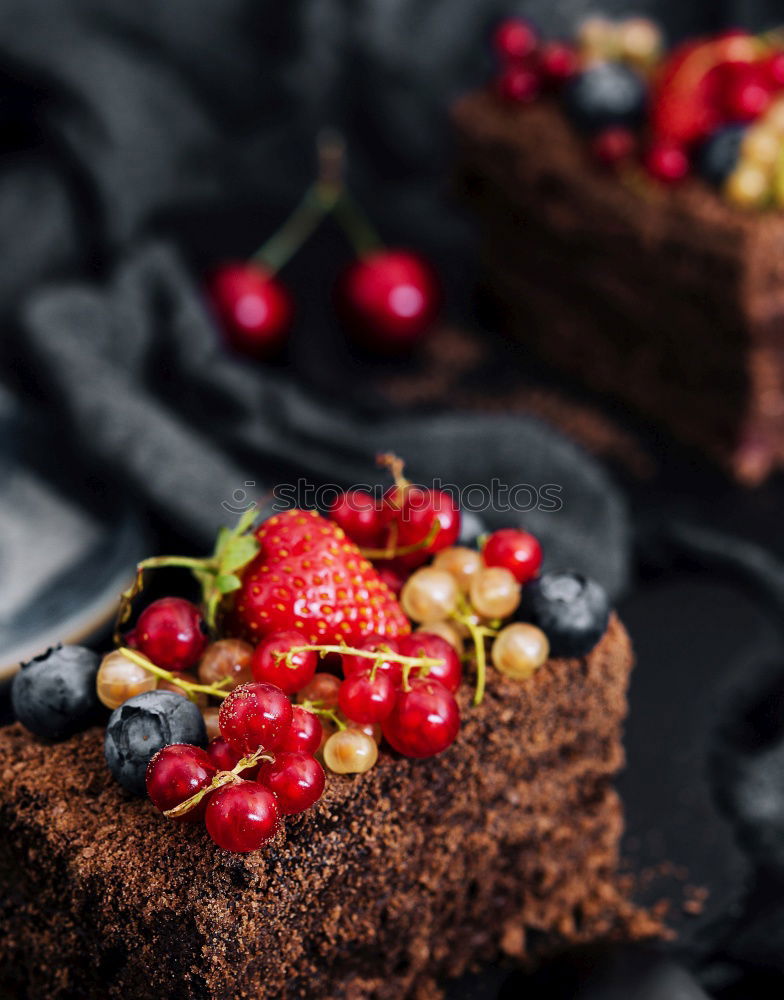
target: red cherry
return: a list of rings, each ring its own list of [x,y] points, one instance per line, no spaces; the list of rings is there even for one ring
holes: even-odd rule
[[[495,85],[497,95],[504,101],[523,104],[533,102],[540,92],[541,76],[531,68],[524,65],[510,64],[503,69],[497,77]]]
[[[257,264],[242,262],[230,262],[219,267],[209,279],[209,292],[228,341],[236,350],[254,357],[269,357],[278,351],[285,342],[293,314],[293,304],[290,294],[282,283]]]
[[[365,345],[384,353],[398,353],[407,351],[426,334],[433,324],[439,310],[441,295],[439,281],[432,267],[423,257],[408,251],[381,249],[356,260],[345,272],[339,286],[339,303],[351,329]]]
[[[772,98],[770,90],[764,80],[764,76],[753,63],[732,63],[721,67],[723,94],[723,109],[727,119],[735,121],[750,121],[759,117],[767,110]]]
[[[540,69],[546,83],[555,87],[559,86],[576,74],[579,67],[579,62],[576,50],[569,44],[558,41],[553,41],[544,44],[541,49],[540,56]]]
[[[255,681],[273,684],[287,694],[294,694],[307,685],[315,675],[318,664],[318,655],[315,651],[299,652],[293,655],[291,667],[283,660],[277,661],[274,654],[283,653],[306,644],[302,633],[295,630],[273,633],[259,643],[254,652],[251,661],[251,670]]]
[[[778,90],[784,88],[784,51],[778,51],[771,54],[762,64],[760,68],[762,81],[771,89]]]
[[[604,166],[613,167],[630,158],[635,151],[636,139],[632,131],[623,127],[609,127],[597,134],[591,142],[591,151],[594,157]]]
[[[395,558],[393,567],[396,571],[413,568],[423,564],[433,554],[454,544],[459,537],[461,520],[459,506],[452,496],[442,491],[410,486],[403,487],[395,486],[385,493],[384,504],[386,515],[395,526],[396,536],[390,535],[396,549],[422,544],[430,535],[437,521],[439,525],[432,541],[427,545]]]
[[[408,757],[421,758],[436,755],[449,747],[457,737],[460,725],[459,708],[452,694],[439,682],[427,678],[411,680],[410,690],[399,695],[393,713],[381,724],[384,736],[393,749]]]
[[[380,541],[383,525],[377,503],[374,497],[365,490],[347,490],[338,497],[330,507],[329,516],[341,527],[348,537],[361,547],[377,547]]]
[[[234,785],[225,786],[212,793],[206,810],[205,821],[208,833],[219,847],[233,852],[246,853],[257,850],[274,837],[279,825],[279,812],[275,797],[267,788],[255,782],[243,781]]]
[[[210,783],[216,772],[216,767],[208,754],[199,747],[186,744],[171,744],[158,751],[149,762],[146,773],[147,794],[156,808],[163,812],[178,806]],[[207,803],[203,799],[198,805],[180,817],[174,817],[181,822],[195,822],[202,819]]]
[[[374,563],[379,576],[396,597],[399,597],[406,579],[406,576],[396,571],[392,566]]]
[[[325,779],[324,770],[312,755],[299,752],[282,752],[277,754],[274,762],[265,762],[259,772],[259,781],[275,795],[280,812],[284,815],[291,815],[299,813],[309,808],[318,801],[324,791]]]
[[[313,755],[319,749],[323,736],[323,727],[317,715],[298,705],[294,705],[292,711],[292,722],[288,733],[280,747],[281,751],[300,752]]]
[[[649,175],[662,182],[669,184],[676,183],[687,176],[690,166],[688,157],[682,147],[661,143],[652,146],[646,153],[644,162]]]
[[[292,705],[281,689],[269,683],[254,682],[237,687],[224,699],[219,712],[219,725],[222,737],[241,755],[252,754],[261,747],[268,750],[274,750],[282,744],[288,733],[292,718]]]
[[[166,597],[155,601],[143,611],[138,620],[135,631],[138,650],[160,668],[175,671],[185,671],[195,666],[208,643],[208,638],[202,615],[197,607],[188,601],[177,597]]]
[[[518,60],[527,58],[536,50],[538,43],[538,34],[531,23],[521,18],[508,18],[500,23],[496,28],[493,35],[493,46],[498,56],[503,60]]]
[[[367,637],[356,646],[357,649],[370,652],[380,652],[384,649],[399,653],[399,640],[373,635]],[[368,670],[373,661],[365,657],[355,656],[346,653],[342,658],[342,664],[344,677],[348,678],[356,674],[361,674]],[[400,662],[381,660],[377,668],[377,673],[384,673],[389,676],[395,689],[400,685],[402,676],[402,667]]]
[[[397,693],[395,684],[389,673],[378,668],[372,676],[372,667],[367,667],[361,671],[354,672],[343,681],[339,694],[339,706],[341,711],[348,719],[361,724],[380,722],[390,714],[395,704]]]
[[[482,551],[483,560],[486,566],[507,568],[519,583],[525,583],[537,575],[542,563],[542,549],[536,537],[525,531],[513,529],[503,529],[492,533]]]
[[[456,651],[447,641],[440,636],[424,632],[418,632],[401,638],[399,643],[401,654],[408,656],[433,658],[442,660],[439,664],[429,666],[426,678],[437,681],[453,694],[458,690],[462,679],[462,667]]]

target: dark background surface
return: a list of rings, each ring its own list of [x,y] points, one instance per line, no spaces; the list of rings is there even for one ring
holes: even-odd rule
[[[486,33],[495,19],[513,9],[532,14],[547,32],[562,31],[595,5],[573,2],[318,0],[280,4],[230,0],[4,2],[0,3],[0,106],[5,150],[0,163],[0,311],[3,317],[3,381],[38,432],[4,437],[4,445],[112,522],[118,491],[149,523],[153,547],[198,546],[224,514],[219,501],[250,476],[262,486],[304,471],[316,480],[360,476],[378,442],[402,444],[422,477],[460,468],[467,479],[501,465],[507,478],[546,476],[550,450],[535,424],[508,426],[461,415],[436,425],[428,415],[402,415],[374,391],[388,370],[353,356],[326,306],[335,274],[351,259],[343,241],[329,227],[284,275],[297,296],[299,315],[287,362],[261,370],[215,353],[215,333],[198,294],[198,275],[209,263],[250,253],[285,217],[313,176],[313,136],[323,124],[338,125],[349,138],[351,184],[388,242],[414,245],[432,255],[447,282],[449,317],[480,328],[471,227],[449,196],[450,149],[447,110],[451,98],[486,77]],[[677,937],[662,960],[648,953],[588,953],[505,988],[507,994],[660,1000],[781,996],[784,983],[784,762],[781,624],[784,590],[781,480],[749,494],[642,428],[660,471],[643,485],[614,467],[606,480],[572,452],[574,513],[563,526],[536,525],[556,549],[573,527],[580,556],[619,586],[628,563],[635,569],[619,605],[639,651],[627,734],[628,768],[620,781],[629,819],[624,852],[637,873],[671,863],[646,889],[650,902],[668,896]],[[672,37],[735,22],[757,29],[776,23],[776,3],[603,4],[604,11],[656,12]],[[509,970],[497,970],[455,988],[454,997],[494,997]],[[685,913],[691,886],[710,889],[702,914]],[[491,397],[496,387],[491,374],[480,390]],[[519,352],[497,344],[523,366]]]

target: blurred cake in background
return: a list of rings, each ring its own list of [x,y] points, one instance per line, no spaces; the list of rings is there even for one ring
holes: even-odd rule
[[[738,30],[683,43],[664,55],[659,31],[651,21],[636,18],[619,23],[594,18],[581,28],[574,42],[543,42],[528,23],[511,19],[498,28],[494,42],[501,69],[492,85],[459,101],[453,112],[460,143],[459,189],[480,217],[485,285],[506,329],[521,339],[534,355],[590,389],[615,398],[719,462],[745,483],[758,483],[784,462],[784,203],[784,38],[776,33],[756,37]]]

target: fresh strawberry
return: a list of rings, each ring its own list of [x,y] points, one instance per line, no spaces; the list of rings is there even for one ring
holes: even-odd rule
[[[408,634],[410,626],[392,593],[357,547],[334,522],[325,519],[316,512],[294,509],[275,515],[263,523],[254,533],[260,547],[255,558],[241,572],[241,584],[234,596],[234,621],[249,638],[257,640],[271,633],[295,629],[301,631],[307,642],[326,644],[346,643],[355,644],[368,634],[395,636]]]

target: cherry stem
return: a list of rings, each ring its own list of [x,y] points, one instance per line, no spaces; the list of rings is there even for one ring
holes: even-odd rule
[[[392,527],[393,531],[390,535],[390,544],[384,549],[360,548],[361,554],[368,559],[389,559],[430,548],[441,528],[440,520],[436,517],[425,537],[419,541],[406,546],[394,547],[397,536],[397,525],[394,521]]]
[[[368,217],[356,201],[347,191],[343,190],[339,198],[334,204],[334,215],[353,247],[358,257],[366,257],[384,246],[378,234],[369,221]]]
[[[403,459],[391,452],[381,453],[376,456],[376,462],[377,466],[387,469],[392,475],[396,486],[401,489],[405,488],[411,485],[410,481],[404,476],[404,472],[405,464]]]
[[[345,722],[341,719],[333,708],[322,707],[324,703],[320,701],[307,701],[298,703],[300,707],[318,716],[329,719],[336,727],[340,732],[348,728]]]
[[[231,678],[226,678],[215,685],[206,685],[196,684],[184,680],[175,673],[159,667],[142,655],[127,647],[120,647],[118,650],[123,656],[149,673],[182,689],[191,700],[195,700],[192,696],[199,693],[205,694],[224,699],[230,692],[224,689],[224,685],[231,682]]]
[[[264,266],[269,273],[274,274],[280,270],[314,233],[325,217],[334,207],[340,195],[340,190],[317,181],[308,189],[298,205],[280,229],[271,237],[252,255],[251,260]]]
[[[221,771],[216,774],[209,785],[171,809],[164,811],[164,815],[168,818],[177,818],[186,814],[195,807],[208,795],[222,787],[242,781],[241,775],[243,771],[253,767],[261,761],[274,762],[275,757],[260,747],[252,754],[241,758],[232,771]]]

